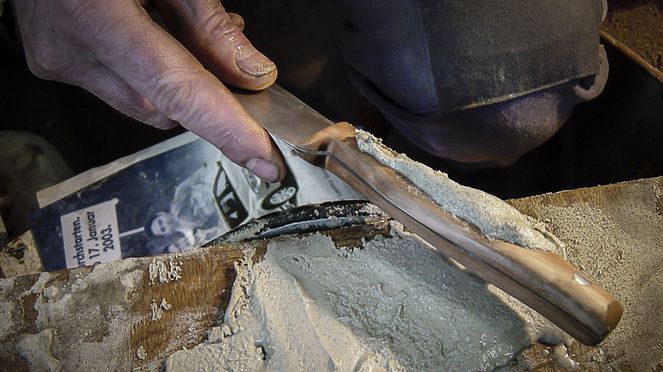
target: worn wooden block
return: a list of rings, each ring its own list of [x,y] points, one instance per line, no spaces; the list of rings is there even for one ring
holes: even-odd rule
[[[255,250],[257,258],[264,254],[268,240],[258,240],[252,242],[210,246],[186,252],[155,257],[136,258],[95,266],[42,274],[35,274],[2,280],[0,288],[0,303],[10,304],[11,326],[4,335],[0,349],[0,370],[26,370],[30,366],[20,345],[25,334],[37,335],[46,330],[54,330],[46,351],[58,359],[66,359],[61,363],[54,363],[66,370],[71,368],[125,370],[137,367],[151,367],[158,369],[161,360],[175,351],[195,346],[204,340],[209,329],[217,323],[228,303],[235,276],[234,264],[243,258],[245,248]],[[362,239],[377,234],[388,234],[388,224],[385,218],[369,225],[349,227],[325,232],[341,246],[359,246]],[[39,312],[49,301],[62,302],[69,313],[49,320],[39,319]],[[90,342],[112,348],[113,356],[87,354]],[[99,354],[108,351],[99,346]],[[31,365],[39,369],[43,364]],[[112,324],[119,319],[121,324]]]
[[[30,353],[26,345],[38,345],[54,358],[47,360],[31,360],[39,366],[60,365],[64,370],[102,368],[113,370],[126,370],[137,367],[158,369],[163,358],[182,348],[190,348],[204,340],[210,327],[217,324],[227,304],[235,276],[234,263],[243,258],[243,249],[255,249],[259,256],[266,248],[267,240],[218,245],[178,254],[125,260],[95,267],[66,270],[50,274],[38,274],[0,280],[0,312],[2,319],[0,326],[0,370],[25,370],[29,368]],[[633,236],[647,232],[649,239],[654,239],[663,226],[657,226],[656,213],[663,217],[663,177],[569,191],[509,201],[524,213],[543,220],[550,218],[557,209],[587,206],[616,221],[620,230]],[[640,328],[633,324],[639,313],[632,308],[632,294],[621,292],[624,287],[608,288],[621,300],[629,298],[625,304],[624,325],[635,328],[626,332],[615,332],[606,343],[596,348],[585,347],[574,342],[568,351],[581,370],[632,370],[635,360],[614,345],[622,343],[645,343],[645,338],[630,337],[639,333],[651,336],[651,342],[640,346],[653,358],[660,354],[663,338],[651,324],[663,322],[660,313]],[[362,238],[388,233],[387,218],[377,218],[366,224],[326,231],[339,245],[359,245]],[[536,345],[520,354],[511,367],[517,370],[555,371],[563,368],[553,357],[553,348]],[[596,263],[583,263],[583,252],[596,248],[568,241],[573,263],[588,265],[592,268],[605,266],[599,253]],[[638,306],[663,306],[663,293],[659,291],[640,295]],[[627,210],[646,208],[654,214],[649,226],[636,216],[629,220]],[[552,222],[558,233],[569,234],[576,228],[570,219]],[[50,320],[40,316],[39,310],[57,309],[57,302],[63,302],[68,313],[56,313]],[[617,268],[596,278],[602,284],[612,284],[620,273]],[[643,284],[654,272],[653,265],[642,268],[641,277],[625,278]],[[624,266],[648,258],[632,254],[624,259]],[[659,261],[663,261],[663,252],[652,247]],[[594,233],[598,235],[605,226],[597,226]],[[576,216],[580,222],[587,216]]]

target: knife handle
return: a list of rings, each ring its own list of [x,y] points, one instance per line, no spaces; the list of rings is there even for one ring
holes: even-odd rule
[[[453,259],[478,276],[500,288],[544,316],[570,335],[586,345],[597,345],[618,325],[623,310],[621,304],[603,288],[590,280],[576,268],[557,254],[545,251],[524,248],[507,242],[486,239],[477,229],[443,210],[417,189],[401,175],[358,149],[355,136],[355,128],[347,123],[337,123],[315,134],[301,147],[314,151],[324,151],[325,156],[302,156],[309,161],[325,168],[338,176],[386,212],[447,256]]]

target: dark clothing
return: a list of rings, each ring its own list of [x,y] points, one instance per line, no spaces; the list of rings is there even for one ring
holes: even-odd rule
[[[502,0],[497,2],[476,0],[451,1],[447,0],[335,0],[345,24],[340,33],[340,47],[352,68],[372,82],[381,93],[411,113],[449,112],[507,100],[568,81],[597,74],[599,61],[599,42],[598,29],[602,12],[600,0]]]
[[[405,137],[433,154],[463,162],[486,162],[505,165],[550,138],[569,116],[575,105],[581,101],[573,88],[579,80],[599,73],[600,49],[598,32],[602,11],[602,0],[504,0],[497,2],[472,0],[454,1],[414,0],[335,0],[343,22],[338,38],[340,48],[351,68],[352,80],[358,88]]]

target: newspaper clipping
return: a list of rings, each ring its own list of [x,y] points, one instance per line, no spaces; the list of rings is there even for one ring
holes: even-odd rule
[[[248,221],[270,213],[303,205],[342,200],[362,200],[361,196],[338,178],[322,169],[311,165],[292,153],[288,145],[276,139],[278,145],[284,154],[288,168],[287,176],[281,183],[266,183],[230,161],[216,148],[191,133],[186,133],[162,145],[158,145],[140,154],[121,159],[103,168],[84,173],[40,193],[40,203],[45,206],[34,216],[33,231],[44,268],[48,271],[89,265],[126,258],[186,250],[200,246]]]

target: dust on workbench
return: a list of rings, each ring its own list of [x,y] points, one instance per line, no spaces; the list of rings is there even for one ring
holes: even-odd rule
[[[236,275],[234,263],[242,258],[244,249],[252,249],[259,258],[264,253],[267,241],[262,241],[210,247],[157,257],[132,258],[90,267],[0,279],[0,367],[0,371],[33,370],[129,370],[135,367],[159,370],[162,359],[175,351],[192,347],[202,342],[228,304],[231,288]],[[374,223],[333,230],[328,232],[336,241],[349,246],[359,246],[363,240],[379,234],[388,234],[387,221],[379,220]]]
[[[62,363],[63,368],[78,366],[103,366],[110,370],[137,367],[159,369],[162,359],[177,349],[190,348],[204,340],[209,329],[218,323],[219,317],[227,305],[229,292],[235,277],[233,262],[241,258],[246,243],[216,246],[158,258],[138,258],[87,268],[0,280],[0,317],[9,320],[0,331],[0,370],[23,370],[46,363]],[[509,201],[519,210],[546,222],[549,228],[568,245],[570,260],[614,294],[625,306],[622,322],[600,347],[592,348],[573,342],[568,349],[538,344],[520,354],[506,369],[549,371],[560,370],[565,365],[586,370],[663,370],[663,339],[661,307],[663,294],[661,290],[663,251],[663,177],[592,188],[580,189]],[[337,243],[361,242],[372,234],[386,234],[384,225],[366,225],[329,231]],[[76,306],[70,317],[57,310]],[[265,241],[254,241],[250,246],[259,251]],[[153,311],[155,306],[162,311],[157,317]]]
[[[605,31],[629,47],[659,71],[663,70],[663,26],[663,1],[659,0],[611,0],[609,4],[609,13],[600,28]]]
[[[513,205],[522,211],[544,222],[555,235],[567,244],[568,260],[600,283],[622,303],[624,312],[621,322],[609,337],[594,351],[574,349],[579,353],[591,353],[598,357],[605,357],[608,366],[616,370],[663,370],[663,333],[661,309],[663,305],[663,252],[663,177],[632,183],[622,183],[599,188],[581,189],[512,201]]]

